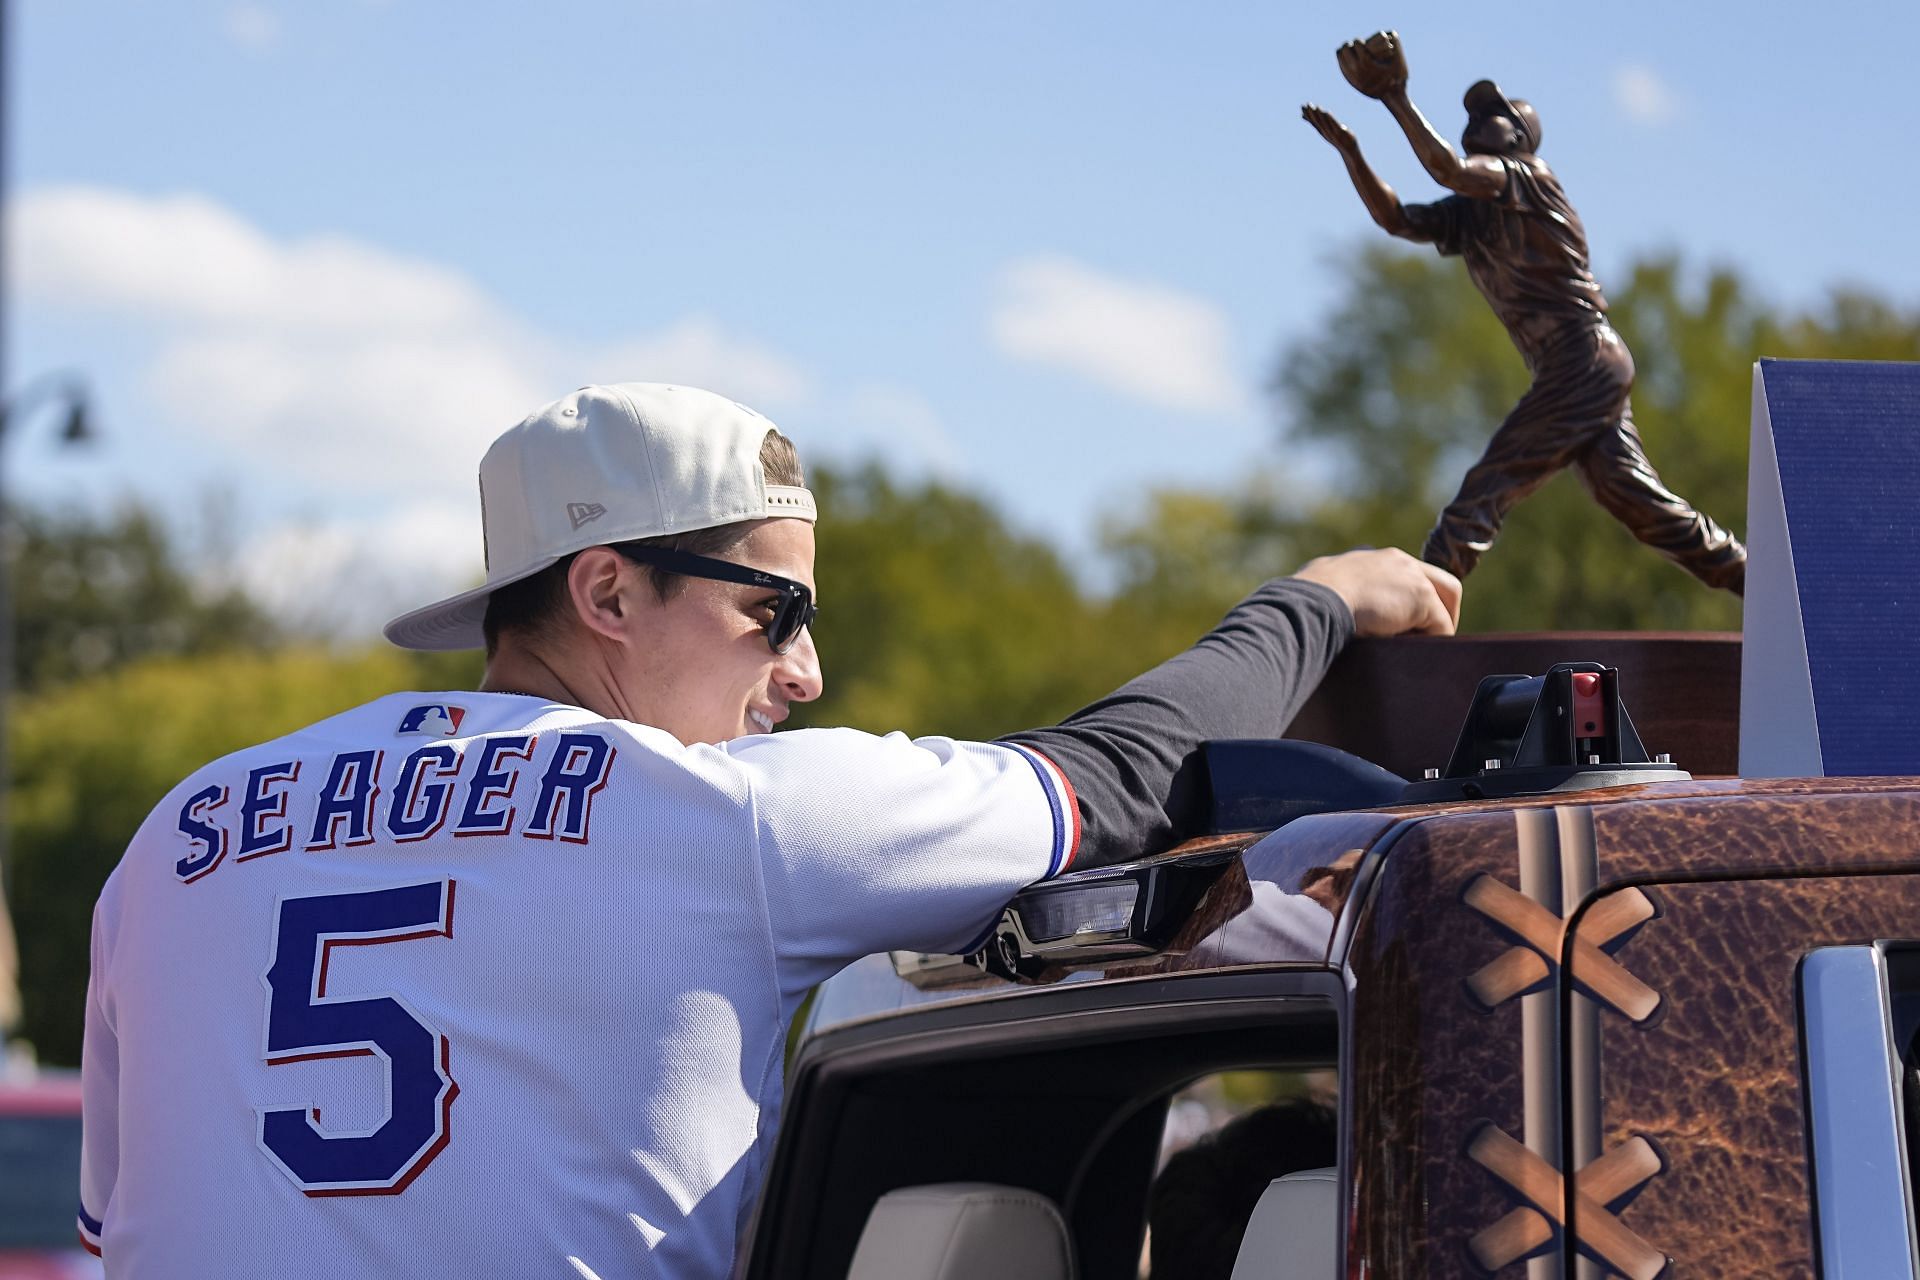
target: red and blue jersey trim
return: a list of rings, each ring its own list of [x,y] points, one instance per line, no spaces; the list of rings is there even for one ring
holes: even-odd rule
[[[1080,842],[1082,828],[1076,795],[1070,781],[1062,770],[1046,756],[1031,748],[1017,743],[1006,743],[1026,759],[1039,777],[1048,800],[1054,826],[1054,838],[1049,868],[1044,878],[1052,878],[1070,869]]]
[[[90,1216],[83,1204],[78,1207],[77,1213],[79,1236],[82,1247],[95,1256],[103,1256],[102,1237],[103,1225],[101,1221]]]

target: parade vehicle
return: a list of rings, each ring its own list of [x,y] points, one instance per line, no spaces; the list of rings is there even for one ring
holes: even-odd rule
[[[821,988],[790,1068],[787,1109],[743,1267],[752,1280],[972,1276],[1135,1280],[1170,1105],[1192,1081],[1234,1071],[1337,1071],[1337,1155],[1329,1167],[1273,1181],[1250,1216],[1233,1278],[1914,1276],[1910,1137],[1920,1003],[1920,778],[1743,779],[1735,775],[1740,651],[1738,636],[1557,636],[1362,642],[1351,648],[1291,730],[1311,742],[1208,744],[1214,834],[1132,865],[1077,872],[1023,891],[976,955],[870,957]]]

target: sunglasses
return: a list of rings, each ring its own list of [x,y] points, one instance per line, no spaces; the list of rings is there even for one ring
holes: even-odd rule
[[[778,592],[780,598],[772,618],[764,627],[770,649],[777,654],[789,653],[801,634],[819,612],[808,587],[793,580],[732,562],[667,548],[612,543],[612,549],[634,562],[654,566],[683,576],[743,584]]]

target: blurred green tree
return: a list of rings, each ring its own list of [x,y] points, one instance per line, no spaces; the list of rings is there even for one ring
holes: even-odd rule
[[[196,582],[157,513],[129,505],[106,517],[17,507],[11,514],[9,583],[13,593],[16,687],[26,692],[86,677],[140,658],[204,654],[269,646],[278,638],[274,621],[235,585],[211,586]]]
[[[1104,608],[1086,593],[1057,552],[1042,540],[1018,532],[981,498],[938,482],[902,483],[869,466],[850,470],[819,468],[809,479],[829,517],[820,528],[817,571],[822,607],[813,629],[824,667],[826,695],[819,703],[795,706],[794,724],[848,725],[878,732],[934,733],[978,739],[1053,720],[1123,679],[1138,645],[1103,628]]]
[[[1213,625],[1228,608],[1265,579],[1294,571],[1309,557],[1301,551],[1319,535],[1305,522],[1287,513],[1318,511],[1321,498],[1286,480],[1279,468],[1269,468],[1250,477],[1239,489],[1220,491],[1160,490],[1145,496],[1145,514],[1133,519],[1107,521],[1100,530],[1101,547],[1117,571],[1115,591],[1105,606],[1111,615],[1127,620],[1120,628],[1146,638],[1145,651],[1160,657],[1176,652]]]

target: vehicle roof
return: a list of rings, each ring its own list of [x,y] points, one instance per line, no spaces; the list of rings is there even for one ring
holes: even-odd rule
[[[1223,868],[1172,945],[1157,956],[1055,965],[1028,985],[973,971],[933,981],[903,979],[887,957],[869,957],[823,986],[809,1028],[813,1031],[951,1000],[1015,996],[1021,989],[1263,965],[1341,966],[1354,919],[1381,869],[1424,878],[1454,894],[1456,883],[1485,861],[1488,842],[1511,843],[1521,814],[1547,809],[1565,810],[1591,822],[1598,870],[1594,895],[1625,883],[1920,869],[1920,777],[1763,779],[1707,778],[1604,789],[1326,813],[1300,818],[1277,831],[1203,837],[1133,866],[1221,861]],[[1076,872],[1056,883],[1083,882],[1114,874],[1115,868]]]

